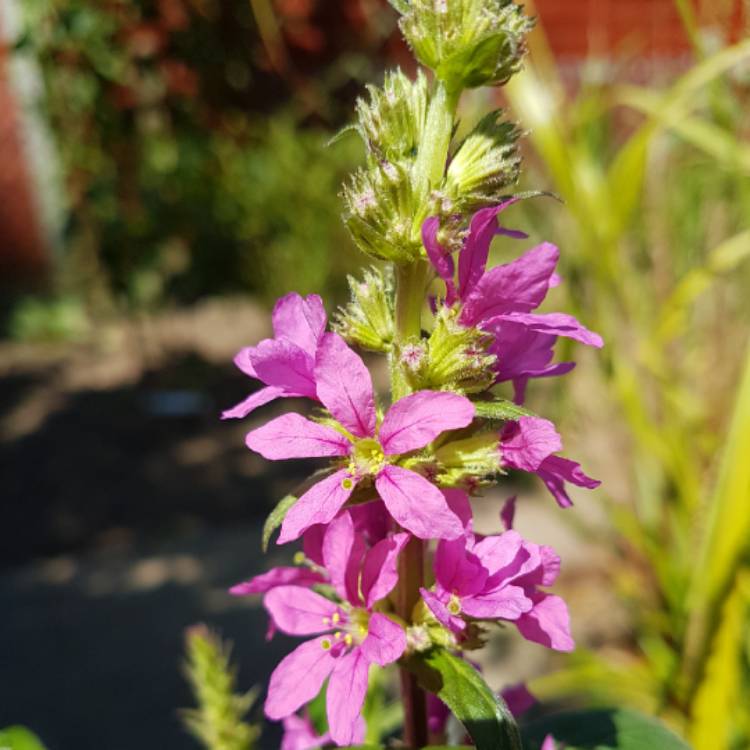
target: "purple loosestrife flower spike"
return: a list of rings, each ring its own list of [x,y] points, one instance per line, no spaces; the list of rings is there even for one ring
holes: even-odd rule
[[[366,551],[362,537],[356,534],[350,513],[344,513],[328,526],[323,543],[323,554],[328,575],[342,602],[337,603],[307,589],[295,586],[278,586],[265,595],[264,604],[277,628],[288,635],[312,635],[317,637],[304,643],[282,660],[271,677],[265,708],[267,717],[277,720],[288,717],[317,695],[324,681],[328,678],[327,711],[331,738],[339,745],[360,743],[364,738],[364,724],[360,714],[366,693],[370,664],[385,666],[399,659],[406,649],[406,637],[403,627],[373,608],[390,593],[398,581],[397,568],[398,554],[409,539],[408,533],[397,534],[381,541]]]
[[[274,338],[261,341],[258,345],[245,348],[238,353],[234,361],[237,367],[248,376],[261,380],[266,386],[222,414],[222,419],[243,418],[259,407],[278,398],[303,397],[317,400],[314,372],[314,365],[317,348],[326,326],[327,320],[321,298],[317,294],[304,298],[295,293],[290,293],[277,301],[272,316]]]
[[[366,477],[371,478],[390,515],[404,528],[420,538],[454,538],[461,534],[463,524],[448,505],[442,492],[421,475],[396,464],[400,456],[423,448],[445,431],[463,428],[472,422],[475,406],[465,397],[445,392],[422,391],[409,395],[393,404],[378,428],[371,378],[363,362],[337,334],[325,334],[318,348],[315,371],[319,397],[341,429],[313,422],[295,414],[284,415],[249,433],[246,439],[247,446],[270,460],[328,456],[348,459],[347,464],[313,486],[290,509],[283,522],[279,543],[291,542],[313,525],[329,523],[348,500],[358,483]]]

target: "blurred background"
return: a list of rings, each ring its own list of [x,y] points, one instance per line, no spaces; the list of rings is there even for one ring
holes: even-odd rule
[[[266,335],[273,298],[290,290],[324,293],[330,312],[345,299],[346,275],[364,264],[339,221],[339,186],[361,157],[355,137],[328,142],[352,117],[354,99],[390,65],[414,66],[397,33],[395,13],[383,0],[1,0],[0,5],[0,509],[0,726],[24,722],[52,749],[197,748],[181,727],[177,709],[193,702],[180,670],[185,627],[205,620],[234,642],[241,688],[262,685],[291,640],[264,641],[265,617],[257,602],[228,598],[226,587],[289,557],[287,550],[260,555],[260,529],[269,509],[307,472],[305,464],[269,464],[244,449],[243,435],[269,413],[238,423],[220,423],[217,415],[255,387],[230,363],[234,352]],[[561,246],[563,286],[554,291],[553,308],[575,313],[608,342],[601,355],[571,350],[580,367],[564,382],[535,386],[529,404],[559,422],[567,452],[605,483],[592,496],[576,495],[577,511],[558,512],[536,483],[522,484],[518,527],[531,540],[556,546],[564,558],[564,589],[580,649],[570,657],[554,658],[505,630],[493,641],[483,664],[494,687],[524,679],[548,703],[627,704],[662,716],[700,750],[743,750],[750,746],[750,52],[748,0],[538,0],[527,9],[540,17],[526,70],[502,91],[468,95],[461,115],[467,124],[490,106],[505,106],[528,132],[522,189],[553,190],[565,203],[530,201],[511,210],[514,225]],[[478,503],[480,530],[497,529],[491,501]],[[278,748],[278,730],[266,726],[259,747]],[[497,243],[497,260],[519,252],[519,245]]]

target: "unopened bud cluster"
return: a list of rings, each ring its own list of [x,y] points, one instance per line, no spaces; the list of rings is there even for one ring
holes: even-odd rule
[[[404,0],[390,0],[401,13],[400,28],[420,62],[434,71],[437,77],[452,90],[504,84],[519,69],[526,50],[525,39],[534,22],[524,15],[522,7],[509,0]]]

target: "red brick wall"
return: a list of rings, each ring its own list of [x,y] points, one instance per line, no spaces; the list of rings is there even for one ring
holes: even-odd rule
[[[535,0],[536,14],[540,18],[553,50],[561,57],[580,58],[590,54],[608,56],[619,53],[655,57],[675,56],[690,50],[690,44],[677,12],[674,0]],[[730,39],[737,40],[746,28],[745,7],[743,0],[692,0],[696,16],[703,27],[713,26],[722,29]]]
[[[38,277],[45,267],[47,258],[29,177],[21,145],[17,105],[8,80],[7,51],[0,40],[0,281]]]

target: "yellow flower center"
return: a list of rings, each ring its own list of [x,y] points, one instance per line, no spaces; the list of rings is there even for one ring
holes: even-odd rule
[[[379,442],[373,438],[365,438],[356,441],[352,453],[352,460],[350,466],[350,470],[355,474],[359,476],[370,475],[375,475],[382,469],[385,462],[385,455]]]

